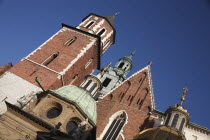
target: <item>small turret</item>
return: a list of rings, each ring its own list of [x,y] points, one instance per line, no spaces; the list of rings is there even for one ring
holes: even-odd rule
[[[183,108],[182,104],[185,99],[187,88],[184,88],[184,92],[182,93],[181,102],[179,105],[177,103],[175,106],[171,106],[166,110],[165,115],[166,113],[166,118],[164,123],[165,124],[158,127],[157,127],[146,129],[142,131],[134,137],[134,140],[174,140],[186,140],[186,138],[182,132],[184,127],[189,120],[189,113]]]
[[[132,58],[135,52],[135,51],[129,56],[127,56],[119,59],[119,60],[114,67],[111,67],[111,63],[106,66],[105,68],[101,69],[101,71],[96,77],[100,80],[102,84],[102,88],[98,93],[94,95],[94,97],[96,100],[99,96],[102,97],[104,96],[114,88],[121,83],[126,79],[126,76],[131,69],[132,67]]]
[[[132,55],[124,57],[120,59],[119,60],[114,67],[114,71],[120,76],[125,79],[126,79],[126,76],[128,73],[132,68],[132,57],[134,56],[135,52],[135,51],[132,53],[130,54]]]
[[[114,25],[114,20],[116,16],[119,13],[117,13],[111,16],[100,16],[95,14],[91,14],[87,16],[87,17],[83,19],[82,23],[79,24],[76,28],[92,34],[97,36],[100,37],[100,55],[102,55],[110,46],[110,45],[114,44],[115,40],[115,36],[116,32],[113,25]]]
[[[189,114],[187,111],[187,110],[184,109],[182,105],[185,100],[186,92],[189,89],[185,88],[182,88],[184,89],[184,93],[183,91],[180,104],[176,104],[175,106],[171,106],[166,110],[165,115],[166,113],[166,118],[164,124],[167,126],[169,126],[178,130],[182,132],[184,127],[189,120],[190,115]]]

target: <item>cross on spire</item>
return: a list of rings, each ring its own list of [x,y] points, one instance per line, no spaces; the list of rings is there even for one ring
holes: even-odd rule
[[[135,49],[134,52],[131,53],[131,54],[133,57],[136,51]]]
[[[181,100],[180,104],[182,107],[182,105],[185,100],[186,93],[188,90],[188,88],[183,88],[184,92],[183,91],[182,96],[180,100]]]

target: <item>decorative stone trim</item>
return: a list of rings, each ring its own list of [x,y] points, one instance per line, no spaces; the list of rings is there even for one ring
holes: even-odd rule
[[[117,137],[118,138],[121,133],[122,136],[123,128],[128,122],[128,115],[125,110],[121,110],[115,113],[109,118],[109,122],[108,123],[101,134],[97,139],[98,140],[102,140],[103,137],[106,133],[112,123],[115,118],[123,113],[127,114],[126,115],[126,118],[125,123],[122,128],[120,132]]]
[[[38,50],[40,50],[42,46],[43,46],[48,42],[51,40],[57,35],[61,32],[63,32],[63,29],[60,29],[60,30],[46,41],[37,48],[27,56],[24,58],[28,58],[32,55]],[[21,62],[23,60],[22,58]]]
[[[154,96],[152,87],[151,72],[150,73],[151,70],[149,65],[140,70],[135,73],[124,81],[118,85],[107,94],[100,99],[103,99],[119,87],[126,82],[130,80],[130,79],[138,74],[143,71],[146,70],[149,76],[148,77],[149,81],[150,85],[149,83],[150,91],[149,89],[150,93],[152,106],[152,109],[155,109]]]
[[[81,50],[80,54],[78,54],[76,58],[73,60],[71,62],[64,70],[63,68],[63,71],[59,73],[62,75],[63,75],[77,62],[86,52],[88,50],[96,43],[96,39],[91,39],[91,42],[85,47]]]

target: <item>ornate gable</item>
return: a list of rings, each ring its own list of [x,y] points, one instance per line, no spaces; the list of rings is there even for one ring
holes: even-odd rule
[[[153,92],[151,74],[151,70],[150,65],[149,65],[138,71],[131,76],[115,88],[108,93],[103,99],[108,100],[116,101],[129,106],[136,108],[136,109],[144,111],[148,113],[154,109],[155,109],[154,95]]]

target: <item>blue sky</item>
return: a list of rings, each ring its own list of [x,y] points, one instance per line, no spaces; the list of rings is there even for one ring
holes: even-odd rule
[[[111,15],[117,12],[120,12],[115,21],[116,35],[116,43],[108,49],[101,59],[102,67],[110,62],[114,65],[119,58],[129,55],[136,49],[136,53],[133,59],[133,68],[129,74],[130,75],[147,65],[149,61],[153,61],[152,70],[152,78],[155,97],[156,109],[164,111],[170,106],[179,102],[183,87],[188,87],[189,89],[184,106],[191,115],[191,121],[206,127],[210,128],[210,112],[207,110],[210,105],[210,51],[210,0],[128,0],[108,0],[104,1],[96,0],[83,1],[57,0],[33,1],[23,0],[19,1],[5,0],[0,0],[0,44],[1,50],[0,65],[10,62],[15,64],[24,57],[44,42],[61,28],[61,22],[74,27],[78,25],[84,17],[90,13],[94,13],[102,16]]]

